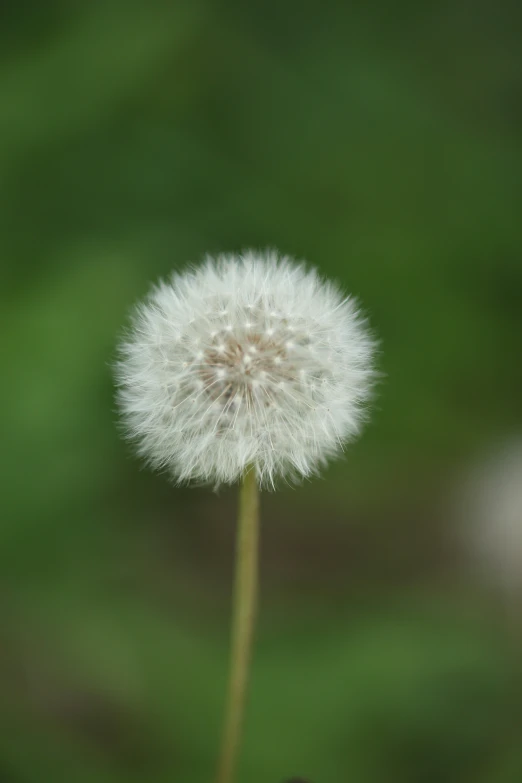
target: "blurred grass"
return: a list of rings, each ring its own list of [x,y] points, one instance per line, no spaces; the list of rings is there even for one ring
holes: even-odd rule
[[[522,756],[514,728],[520,716],[520,683],[491,609],[475,596],[476,622],[446,559],[441,494],[467,458],[496,438],[520,430],[522,302],[519,91],[521,68],[514,3],[409,4],[289,5],[283,10],[275,3],[124,4],[111,2],[7,4],[1,13],[0,258],[3,439],[0,544],[3,609],[0,679],[6,697],[0,711],[0,778],[12,781],[208,781],[214,761],[225,681],[233,492],[214,498],[202,490],[175,490],[142,470],[117,435],[110,368],[114,347],[130,306],[155,278],[206,253],[269,245],[306,258],[359,296],[382,343],[382,382],[369,430],[321,480],[265,499],[264,603],[241,779],[268,783],[296,773],[318,783],[434,780],[516,783],[522,775]],[[420,595],[416,609],[403,594]]]

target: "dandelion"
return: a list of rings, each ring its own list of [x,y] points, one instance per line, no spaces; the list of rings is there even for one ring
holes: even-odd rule
[[[358,433],[372,381],[372,342],[353,300],[342,295],[334,284],[322,281],[316,272],[273,253],[262,254],[250,252],[240,256],[222,256],[159,284],[136,312],[133,330],[122,346],[118,368],[120,406],[130,435],[137,442],[139,451],[153,467],[166,470],[175,480],[234,484],[251,465],[260,486],[273,486],[278,476],[289,480],[311,475],[342,449],[343,443]]]
[[[322,279],[316,271],[276,253],[250,251],[240,255],[221,255],[155,286],[145,302],[136,309],[131,330],[121,346],[117,372],[119,404],[129,437],[135,441],[139,452],[155,468],[166,471],[176,482],[198,481],[216,486],[242,481],[238,527],[236,575],[229,702],[218,779],[219,783],[231,782],[238,749],[250,653],[257,585],[258,487],[274,488],[278,479],[290,481],[314,475],[360,431],[373,380],[372,360],[374,343],[353,299],[343,295],[336,285]]]
[[[510,620],[520,627],[520,602],[522,598],[522,438],[519,436],[499,443],[484,456],[473,463],[461,480],[454,502],[453,516],[456,520],[456,531],[463,546],[480,576],[503,595]]]

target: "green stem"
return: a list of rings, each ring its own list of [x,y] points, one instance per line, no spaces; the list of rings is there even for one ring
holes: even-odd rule
[[[258,582],[259,497],[255,471],[251,467],[244,475],[240,491],[236,547],[235,580],[233,598],[233,612],[230,675],[224,729],[216,783],[232,783],[238,758],[247,690],[257,600]]]

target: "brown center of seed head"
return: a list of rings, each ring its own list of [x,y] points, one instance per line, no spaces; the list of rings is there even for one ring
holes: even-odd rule
[[[271,338],[252,332],[239,341],[236,337],[221,335],[215,338],[212,345],[206,352],[200,366],[200,376],[205,385],[207,393],[213,400],[220,400],[227,404],[232,405],[244,397],[251,400],[255,395],[254,388],[262,385],[265,406],[272,404],[271,387],[284,380],[288,370],[288,366],[283,370],[287,354],[285,347]]]

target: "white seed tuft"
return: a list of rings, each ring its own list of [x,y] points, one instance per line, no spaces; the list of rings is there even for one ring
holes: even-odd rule
[[[138,443],[138,450],[155,468],[166,469],[176,481],[198,480],[218,484],[236,482],[249,465],[254,465],[261,485],[272,486],[277,478],[295,479],[315,473],[329,458],[337,455],[345,442],[358,433],[374,376],[372,364],[374,344],[352,298],[343,296],[333,283],[321,279],[316,271],[276,253],[251,252],[208,258],[201,267],[178,274],[154,287],[145,303],[136,308],[133,328],[121,347],[117,365],[118,401],[130,437]]]

